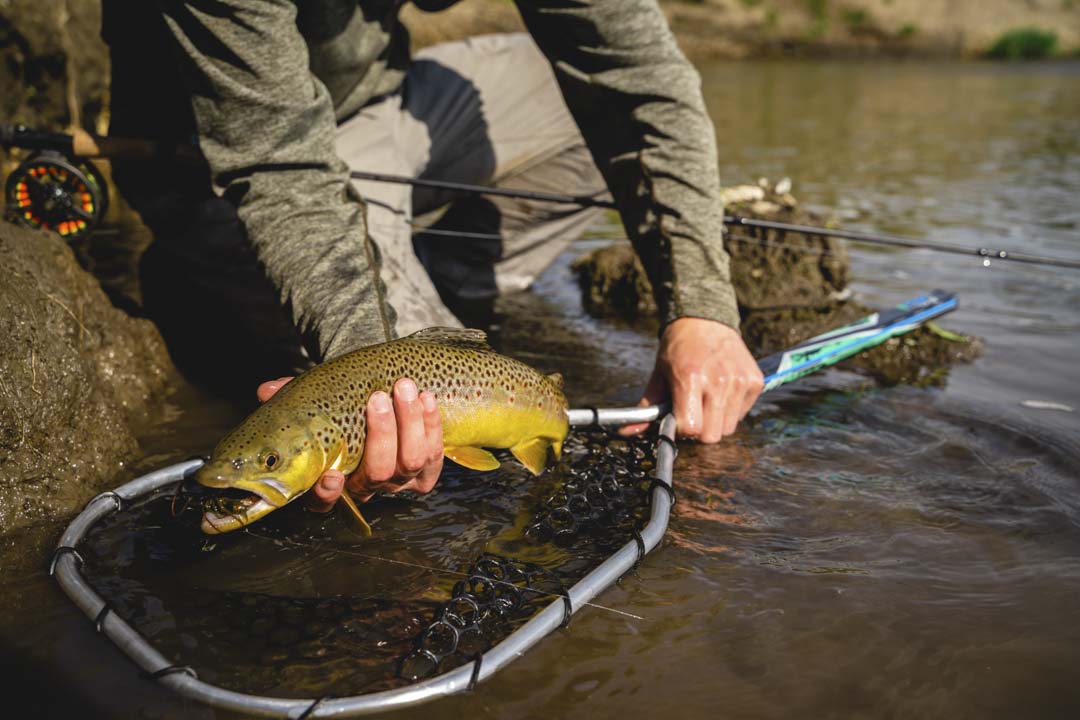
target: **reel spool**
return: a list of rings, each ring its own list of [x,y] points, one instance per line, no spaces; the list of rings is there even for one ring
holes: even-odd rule
[[[54,231],[66,239],[85,237],[95,228],[105,214],[108,202],[107,186],[99,170],[89,160],[75,159],[55,150],[40,150],[33,153],[14,170],[7,179],[5,196],[9,210],[19,222],[30,227]]]

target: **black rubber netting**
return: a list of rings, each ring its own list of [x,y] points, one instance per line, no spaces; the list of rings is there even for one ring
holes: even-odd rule
[[[509,459],[499,472],[476,474],[448,468],[441,499],[389,496],[368,507],[384,523],[373,541],[358,541],[339,516],[307,514],[298,506],[274,513],[245,531],[209,538],[199,531],[197,502],[175,518],[169,491],[143,499],[101,521],[78,548],[86,558],[84,576],[116,613],[134,626],[173,663],[193,666],[203,680],[237,691],[280,697],[346,696],[398,687],[470,662],[521,626],[633,537],[646,523],[655,468],[654,437],[624,439],[598,430],[572,433],[561,460],[535,479]],[[475,557],[466,567],[454,558]]]
[[[525,534],[530,543],[552,543],[570,549],[573,556],[581,557],[586,553],[574,552],[575,546],[589,546],[591,556],[598,549],[607,554],[631,540],[648,521],[655,466],[655,433],[646,437],[622,438],[603,431],[572,434],[567,441],[562,461],[549,471],[554,477],[554,490],[539,503]],[[437,609],[431,620],[416,637],[414,650],[400,661],[398,673],[402,679],[414,681],[445,672],[473,660],[529,620],[537,611],[560,597],[566,599],[566,588],[584,576],[598,561],[590,562],[588,567],[547,568],[486,552],[469,569],[468,578],[455,584],[451,599]]]

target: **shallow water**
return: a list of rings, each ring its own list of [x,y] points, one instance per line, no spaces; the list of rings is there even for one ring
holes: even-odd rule
[[[942,325],[985,338],[986,353],[973,365],[954,369],[943,389],[879,388],[836,369],[767,396],[735,437],[719,446],[684,445],[675,469],[680,498],[665,545],[596,602],[629,615],[591,607],[474,693],[396,714],[401,717],[616,717],[668,712],[677,717],[1076,717],[1080,710],[1080,495],[1079,276],[1076,272],[909,251],[854,247],[854,290],[866,304],[887,306],[935,286],[957,291],[963,304]],[[703,67],[706,95],[719,129],[723,179],[732,182],[791,176],[801,201],[838,214],[844,225],[1080,259],[1080,65],[745,63]],[[451,477],[426,499],[379,500],[370,507],[378,535],[362,559],[339,552],[355,543],[335,522],[297,514],[257,535],[233,537],[208,554],[177,534],[140,546],[143,530],[132,528],[127,552],[111,555],[116,564],[147,557],[145,566],[101,567],[101,578],[144,577],[144,588],[113,584],[116,599],[137,606],[150,631],[181,637],[171,612],[191,588],[245,593],[265,606],[267,594],[306,602],[346,595],[357,618],[386,618],[351,637],[361,669],[379,660],[379,642],[415,631],[415,618],[446,598],[454,572],[510,534],[540,490],[514,470],[480,478]],[[10,675],[41,707],[103,717],[215,717],[214,713],[158,690],[138,676],[38,572],[10,595],[2,636],[21,666]],[[572,256],[601,240],[587,240],[558,261],[532,294],[508,299],[499,340],[507,352],[566,375],[572,404],[633,402],[651,365],[651,335],[582,316],[567,266]],[[174,417],[149,441],[149,468],[203,449],[234,418],[199,396],[177,398]],[[311,695],[321,689],[318,668],[310,666],[287,681]],[[218,598],[243,642],[239,595]],[[1034,409],[1031,400],[1061,403],[1074,411]],[[387,570],[387,558],[411,563]]]

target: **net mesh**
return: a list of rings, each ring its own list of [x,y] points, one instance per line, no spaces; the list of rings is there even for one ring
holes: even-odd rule
[[[621,546],[643,527],[648,519],[655,458],[653,437],[623,438],[599,431],[578,434],[568,439],[563,460],[553,469],[554,489],[539,502],[524,535],[533,544],[551,543],[571,549],[583,544],[605,551]],[[591,568],[574,573],[517,560],[492,553],[485,553],[470,567],[467,578],[454,584],[450,599],[437,608],[430,622],[416,635],[413,650],[399,662],[399,678],[412,682],[444,672],[470,661],[508,635],[554,599],[567,597],[565,588]]]

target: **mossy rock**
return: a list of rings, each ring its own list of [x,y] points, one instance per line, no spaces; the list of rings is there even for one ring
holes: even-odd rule
[[[740,310],[742,335],[752,353],[759,358],[793,346],[804,340],[862,318],[874,311],[848,299],[847,286],[850,264],[843,242],[826,236],[735,226],[726,235],[726,246],[731,259],[731,274]],[[615,318],[633,323],[654,323],[656,309],[647,275],[629,243],[622,242],[596,250],[577,259],[572,266],[580,284],[584,309],[595,317]],[[982,352],[978,339],[937,333],[928,328],[922,328],[862,353],[844,365],[869,375],[884,384],[933,384],[943,381],[951,364],[971,361]],[[756,186],[742,186],[726,192],[728,213],[742,217],[816,226],[825,225],[825,219],[800,209],[791,194],[763,183]]]
[[[575,260],[571,267],[577,277],[582,293],[582,303],[588,313],[596,317],[614,317],[631,321],[655,316],[657,308],[653,296],[652,287],[637,255],[629,243],[623,242],[600,248]]]
[[[10,541],[10,532],[31,527],[44,528],[67,516],[114,481],[125,465],[140,455],[137,435],[144,430],[175,375],[162,339],[150,321],[132,318],[111,304],[95,279],[78,265],[70,248],[55,234],[31,231],[0,221],[0,264],[6,277],[0,284],[0,413],[0,538]]]

